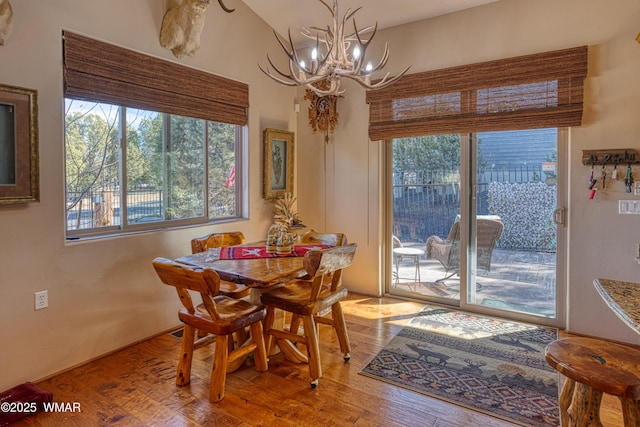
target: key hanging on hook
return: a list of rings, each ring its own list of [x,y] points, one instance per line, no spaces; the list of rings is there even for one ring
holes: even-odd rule
[[[614,168],[612,172],[611,177],[614,180],[618,180],[617,172],[617,161],[614,165]]]
[[[606,187],[606,171],[605,166],[603,163],[601,171],[602,189],[603,191]]]
[[[589,186],[590,193],[589,194],[589,198],[590,200],[594,199],[597,189],[596,185],[598,180],[594,178],[594,163],[595,165],[594,161],[591,166],[592,166],[590,175],[589,180],[590,185]]]
[[[596,188],[598,187],[592,187],[591,191],[590,189],[589,198],[590,200],[594,199],[596,193],[598,189]]]
[[[632,192],[632,188],[634,181],[632,176],[631,165],[629,164],[627,168],[626,176],[625,181],[626,190],[627,194]]]

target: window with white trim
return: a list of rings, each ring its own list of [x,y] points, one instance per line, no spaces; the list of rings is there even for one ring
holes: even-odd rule
[[[239,216],[239,200],[235,178],[242,146],[242,126],[234,125],[107,104],[66,99],[65,124],[66,188],[67,237],[73,238],[91,234],[110,234],[125,231],[202,223]]]
[[[247,129],[248,85],[72,33],[63,30],[63,41],[65,112],[65,160],[66,234],[68,239],[205,223],[240,217],[243,210],[240,178],[242,174],[244,133]]]

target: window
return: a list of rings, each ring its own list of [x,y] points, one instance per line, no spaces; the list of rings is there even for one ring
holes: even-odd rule
[[[65,128],[67,236],[71,237],[92,234],[101,234],[195,223],[237,217],[239,210],[235,174],[241,151],[242,127],[233,125],[107,104],[66,99]]]
[[[67,238],[76,238],[91,234],[100,235],[201,223],[239,217],[242,213],[240,183],[236,184],[236,176],[242,176],[244,130],[247,123],[248,85],[72,33],[63,30],[64,68]]]

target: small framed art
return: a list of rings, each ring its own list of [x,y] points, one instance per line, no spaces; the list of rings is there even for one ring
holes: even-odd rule
[[[263,183],[264,187],[263,198],[270,200],[281,198],[287,193],[293,194],[294,170],[294,133],[287,131],[271,129],[264,129],[264,160]]]

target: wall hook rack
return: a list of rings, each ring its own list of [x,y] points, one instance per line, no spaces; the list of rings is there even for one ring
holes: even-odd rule
[[[583,150],[582,161],[584,165],[628,165],[640,163],[640,155],[636,149],[607,149],[605,150]]]

